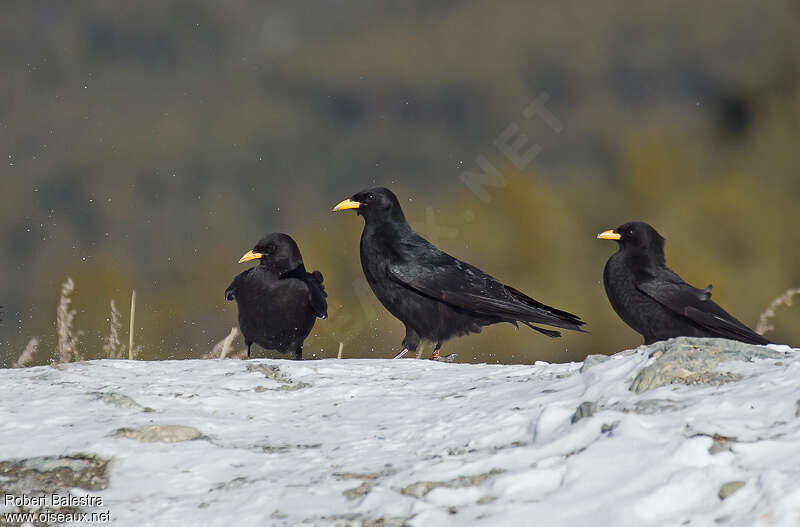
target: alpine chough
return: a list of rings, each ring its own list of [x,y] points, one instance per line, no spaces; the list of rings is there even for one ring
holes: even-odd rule
[[[534,330],[551,337],[560,337],[560,332],[533,325],[540,324],[579,331],[584,322],[576,315],[550,307],[497,280],[474,266],[450,256],[424,239],[409,226],[396,196],[387,188],[375,188],[360,192],[338,204],[333,211],[353,209],[366,220],[360,243],[361,264],[369,284],[377,297],[390,313],[404,323],[406,332],[399,358],[409,351],[416,351],[422,338],[435,344],[432,358],[437,359],[443,343],[452,337],[480,332],[483,326],[504,322],[516,325],[520,322]]]
[[[272,233],[261,239],[254,248],[243,255],[239,263],[259,259],[259,264],[237,275],[225,292],[225,299],[229,301],[236,300],[238,307],[238,322],[247,346],[248,358],[253,342],[267,350],[276,350],[282,353],[290,352],[295,360],[301,360],[303,343],[313,327],[316,318],[325,319],[327,315],[327,303],[322,274],[318,271],[307,273],[298,246],[290,236],[280,233]]]
[[[725,338],[752,344],[769,344],[768,340],[751,330],[711,300],[711,284],[703,289],[694,288],[665,265],[664,239],[652,226],[642,222],[629,222],[615,229],[604,231],[596,237],[600,239],[618,241],[619,249],[606,263],[603,276],[606,293],[614,310],[630,327],[643,336],[645,344],[680,336]]]

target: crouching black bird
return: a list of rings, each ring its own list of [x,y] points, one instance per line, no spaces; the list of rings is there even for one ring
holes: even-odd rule
[[[433,342],[435,346],[432,358],[438,359],[442,343],[453,337],[480,332],[483,326],[502,322],[521,323],[550,337],[558,337],[561,333],[533,325],[540,324],[581,331],[580,326],[584,324],[577,316],[545,305],[502,283],[475,267],[445,253],[418,235],[408,224],[396,196],[386,188],[377,188],[360,192],[338,204],[333,211],[353,209],[366,220],[360,243],[361,264],[368,282],[376,296],[387,309],[406,326],[406,334],[402,344],[404,349],[396,358],[400,357],[409,351],[416,351],[422,339]]]
[[[238,322],[246,344],[249,358],[251,345],[255,343],[265,349],[276,350],[282,353],[291,352],[294,359],[301,360],[303,343],[313,327],[316,318],[327,319],[327,306],[322,274],[318,270],[307,274],[298,246],[290,236],[280,233],[272,233],[261,239],[254,248],[243,255],[239,263],[258,259],[260,264],[237,275],[225,292],[225,299],[229,301],[236,300],[238,307]]]
[[[614,310],[630,327],[643,336],[645,344],[680,336],[725,338],[752,344],[769,344],[768,340],[751,330],[711,300],[711,285],[703,289],[693,288],[665,265],[664,239],[654,228],[644,222],[630,222],[597,235],[599,239],[616,240],[620,249],[608,259],[604,271],[604,283],[608,298]]]

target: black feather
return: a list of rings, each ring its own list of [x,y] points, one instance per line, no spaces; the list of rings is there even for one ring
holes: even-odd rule
[[[613,231],[620,235],[620,250],[609,258],[604,271],[604,284],[610,303],[619,316],[632,328],[643,336],[645,344],[680,336],[709,337],[727,338],[753,344],[768,344],[769,341],[743,324],[711,300],[711,284],[704,289],[694,288],[666,266],[663,246],[665,241],[650,225],[640,222],[633,222],[622,225]]]
[[[274,233],[262,238],[252,251],[262,254],[258,265],[237,275],[225,292],[225,300],[237,302],[239,325],[249,351],[253,342],[265,349],[270,349],[285,353],[291,352],[294,358],[301,359],[303,342],[312,329],[317,318],[327,318],[326,294],[322,282],[322,274],[318,271],[307,273],[298,247],[292,238],[285,234]]]
[[[415,351],[421,339],[429,340],[440,347],[443,342],[456,336],[479,332],[483,326],[503,322],[515,324],[520,321],[532,329],[552,337],[560,336],[559,332],[540,328],[532,324],[542,324],[579,331],[584,322],[576,315],[547,306],[504,284],[477,268],[445,253],[420,236],[408,225],[396,196],[385,187],[359,192],[350,199],[361,204],[358,213],[366,218],[360,246],[362,268],[373,291],[385,307],[406,326],[406,337],[403,342],[404,347]]]

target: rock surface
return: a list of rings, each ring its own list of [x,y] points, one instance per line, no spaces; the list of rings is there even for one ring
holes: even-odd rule
[[[180,425],[145,425],[138,428],[121,428],[116,430],[111,434],[117,437],[123,437],[142,442],[161,442],[170,443],[194,440],[200,438],[202,435],[200,431],[193,427]]]
[[[58,491],[102,497],[115,525],[125,527],[203,525],[471,526],[478,525],[529,526],[535,518],[550,526],[599,525],[642,527],[669,525],[793,525],[800,512],[800,428],[797,402],[800,357],[789,349],[746,347],[733,342],[676,340],[575,364],[491,365],[447,364],[423,360],[329,360],[297,362],[276,360],[102,361],[0,371],[0,489],[13,494]],[[20,509],[0,503],[0,516]]]
[[[98,456],[78,453],[68,455],[35,457],[24,459],[0,461],[0,496],[4,497],[0,504],[0,512],[9,496],[27,500],[20,503],[16,510],[39,514],[55,512],[78,513],[87,509],[76,504],[69,504],[65,506],[54,506],[52,497],[56,495],[61,497],[80,496],[86,491],[99,492],[107,488],[109,482],[108,475],[109,460]],[[10,520],[6,516],[0,513],[0,526],[21,524]]]
[[[741,379],[739,374],[723,371],[718,368],[722,363],[735,360],[749,362],[766,359],[782,359],[786,354],[763,346],[757,346],[724,339],[698,338],[679,337],[640,348],[640,352],[656,358],[654,362],[641,370],[632,382],[630,389],[635,392],[642,392],[670,384],[678,383],[687,384],[705,384],[716,385]]]

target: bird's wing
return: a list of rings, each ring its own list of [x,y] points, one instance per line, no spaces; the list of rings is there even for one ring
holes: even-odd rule
[[[251,268],[244,271],[236,276],[228,287],[225,292],[225,301],[233,301],[236,297],[236,292],[238,288],[242,282],[244,278],[252,269]]]
[[[311,273],[306,273],[305,281],[309,290],[310,305],[314,311],[317,318],[323,319],[327,319],[327,303],[326,299],[327,295],[323,283],[323,277],[320,271],[314,271]]]
[[[676,274],[668,269],[661,269],[649,279],[637,281],[636,287],[643,293],[673,312],[683,316],[720,337],[758,344],[768,344],[769,341],[743,324],[711,300],[711,285],[704,289],[698,289],[687,283]]]
[[[452,257],[428,244],[424,251],[416,251],[414,260],[390,263],[387,269],[389,277],[393,280],[424,295],[476,314],[498,317],[505,320],[515,320],[526,322],[542,323],[570,329],[578,329],[583,323],[574,315],[550,307],[538,302],[514,289],[503,284],[474,266]]]
[[[327,318],[327,302],[326,300],[327,294],[323,285],[323,277],[320,271],[314,271],[311,273],[306,272],[305,267],[301,265],[289,272],[282,274],[281,279],[293,278],[301,281],[305,284],[308,291],[309,298],[309,302],[317,318],[323,319]]]

